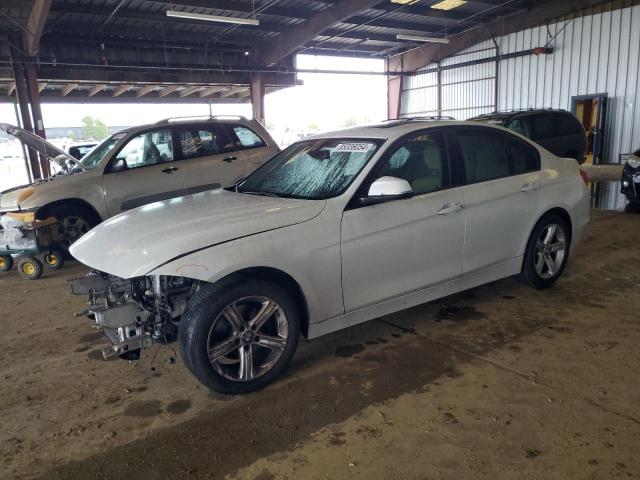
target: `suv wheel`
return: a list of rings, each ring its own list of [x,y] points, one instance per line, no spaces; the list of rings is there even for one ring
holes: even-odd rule
[[[62,245],[67,249],[76,241],[99,223],[96,219],[94,214],[86,208],[71,206],[63,206],[55,207],[47,211],[45,217],[55,217],[58,221],[62,232],[63,240]]]
[[[273,381],[286,367],[296,350],[300,329],[300,315],[295,302],[289,293],[279,285],[258,279],[243,279],[232,283],[221,282],[201,288],[192,298],[186,311],[182,317],[179,333],[182,357],[190,370],[202,384],[218,392],[226,394],[240,394],[260,389]]]

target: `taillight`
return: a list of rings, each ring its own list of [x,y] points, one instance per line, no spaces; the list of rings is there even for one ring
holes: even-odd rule
[[[587,172],[580,168],[579,171],[582,178],[585,184],[589,185],[589,178]]]

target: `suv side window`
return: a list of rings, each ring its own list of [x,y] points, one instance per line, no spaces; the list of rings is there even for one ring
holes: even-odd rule
[[[526,137],[530,137],[530,133],[528,129],[527,122],[522,118],[516,118],[511,120],[507,126],[507,128],[516,132]]]
[[[404,179],[408,181],[416,195],[424,194],[447,188],[450,184],[449,164],[443,137],[440,133],[423,133],[406,139],[400,147],[396,149],[384,164],[377,177],[390,176]]]
[[[174,161],[172,134],[170,130],[166,129],[142,133],[133,137],[129,142],[127,142],[117,155],[117,159],[125,159],[127,169],[131,169],[161,163]]]
[[[548,114],[544,114],[532,115],[529,117],[529,121],[532,126],[530,138],[536,141],[554,138],[563,135],[558,131],[559,127],[558,115],[551,113]]]
[[[220,153],[225,150],[225,142],[216,128],[201,126],[194,126],[190,127],[183,127],[177,130],[177,135],[181,150],[182,155],[181,159],[187,159],[213,155]]]
[[[579,121],[571,114],[566,113],[558,115],[559,125],[559,129],[563,136],[567,136],[579,134],[583,134],[583,129]]]
[[[511,175],[510,161],[507,149],[500,134],[483,128],[484,129],[460,129],[456,131],[456,136],[463,162],[466,175],[466,183],[472,184],[509,176]]]
[[[239,125],[232,125],[231,127],[233,138],[235,142],[237,148],[254,148],[266,146],[266,142],[255,132],[247,126]]]

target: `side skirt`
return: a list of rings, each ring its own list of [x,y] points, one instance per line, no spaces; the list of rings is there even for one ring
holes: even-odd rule
[[[317,323],[309,325],[308,339],[315,338],[355,325],[386,315],[390,314],[488,283],[520,273],[524,257],[520,256],[475,272],[443,284],[431,287],[363,308]]]

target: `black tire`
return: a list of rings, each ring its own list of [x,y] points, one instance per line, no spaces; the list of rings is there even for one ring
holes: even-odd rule
[[[261,389],[276,379],[284,370],[293,356],[297,347],[300,330],[300,315],[296,303],[288,291],[277,284],[258,279],[238,278],[204,286],[192,297],[180,323],[179,336],[182,357],[187,367],[200,382],[212,390],[224,394],[241,394]],[[283,314],[286,321],[287,334],[280,354],[265,371],[251,380],[231,379],[221,373],[231,372],[235,367],[233,358],[222,357],[215,367],[209,357],[210,332],[215,336],[215,330],[223,321],[222,312],[235,302],[240,302],[249,297],[263,297],[274,302],[279,309],[264,323],[264,327],[268,327],[278,321],[276,315],[281,319]],[[238,377],[242,369],[241,355],[244,349],[249,348],[253,374],[254,354],[259,361],[259,354],[264,358],[276,354],[258,344],[261,334],[264,341],[270,333],[262,331],[259,327],[247,348],[242,342],[249,342],[242,333],[235,335],[231,332],[227,339],[222,339],[223,344],[233,338],[238,346],[227,354],[231,357],[238,354]],[[254,315],[249,310],[245,310],[248,316]],[[250,309],[242,305],[239,308]]]
[[[63,237],[62,245],[66,250],[76,241],[99,223],[99,219],[96,218],[96,214],[86,207],[71,205],[58,205],[47,209],[38,216],[43,219],[50,217],[55,217],[59,222]]]
[[[36,258],[24,257],[18,261],[18,269],[19,273],[23,279],[28,280],[35,280],[39,279],[42,275],[44,270],[42,262]]]
[[[60,248],[56,247],[43,255],[43,263],[51,270],[55,271],[60,269],[64,266],[66,253]]]
[[[521,273],[521,278],[532,287],[536,289],[544,289],[553,285],[564,272],[569,256],[571,240],[571,231],[566,221],[559,215],[551,213],[544,216],[535,226],[528,241],[524,257]],[[557,251],[554,259],[551,247],[545,247],[544,252],[549,252],[550,256],[550,260],[554,265],[554,269],[549,269],[545,260],[543,258],[543,273],[539,272],[536,266],[540,259],[540,251],[538,241],[544,233],[548,233],[548,228],[553,225],[556,225],[556,231],[561,232],[563,236],[564,246],[563,254],[561,260],[557,255]],[[559,241],[554,243],[552,237],[551,242],[559,246]]]
[[[10,271],[13,266],[13,257],[10,255],[0,255],[0,273]]]

